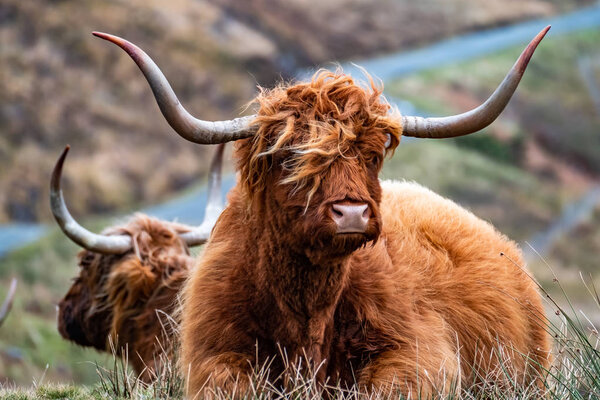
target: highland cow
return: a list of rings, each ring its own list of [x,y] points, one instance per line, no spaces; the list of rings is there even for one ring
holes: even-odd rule
[[[53,212],[65,234],[85,248],[78,256],[80,271],[64,298],[59,302],[58,329],[63,337],[80,345],[93,347],[100,351],[127,350],[127,356],[135,370],[146,381],[152,380],[157,368],[156,363],[173,354],[173,336],[178,329],[175,313],[178,303],[178,295],[193,265],[193,259],[190,255],[189,247],[201,244],[208,238],[211,229],[222,208],[221,185],[221,170],[223,145],[220,145],[213,161],[209,181],[209,197],[204,223],[198,228],[175,223],[163,221],[138,213],[125,225],[108,228],[103,235],[96,235],[83,229],[69,215],[63,200],[60,187],[60,178],[68,147],[58,161],[53,174],[51,191]],[[120,247],[123,242],[129,246]]]
[[[403,135],[427,138],[454,137],[473,133],[487,126],[501,113],[515,90],[538,43],[548,31],[547,27],[530,43],[494,94],[482,106],[461,115],[439,118],[401,116],[390,107],[373,81],[367,88],[340,72],[319,71],[309,82],[284,85],[261,92],[257,99],[258,114],[229,121],[212,122],[195,119],[184,109],[156,64],[139,48],[121,38],[99,32],[95,34],[120,46],[132,57],[145,76],[167,121],[183,137],[197,143],[221,143],[235,140],[239,179],[202,255],[183,291],[181,361],[191,397],[215,386],[242,395],[248,386],[252,368],[269,362],[271,383],[282,386],[286,367],[303,362],[314,366],[316,382],[360,387],[366,390],[398,391],[410,397],[449,393],[462,385],[490,379],[496,386],[516,381],[526,385],[539,381],[549,362],[550,341],[545,329],[546,320],[537,287],[524,269],[517,245],[463,208],[414,183],[380,182],[378,176],[385,156],[391,156]]]

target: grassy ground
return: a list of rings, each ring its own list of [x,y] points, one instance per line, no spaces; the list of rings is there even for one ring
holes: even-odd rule
[[[507,385],[501,387],[484,383],[469,387],[462,387],[454,394],[446,396],[435,396],[435,399],[453,400],[460,399],[478,400],[489,399],[532,400],[542,398],[553,400],[571,399],[592,400],[600,397],[600,352],[597,347],[600,339],[597,328],[577,315],[565,294],[556,297],[546,296],[546,300],[552,310],[552,321],[547,330],[554,337],[555,347],[551,368],[547,369],[541,390],[536,386],[525,386],[510,380]],[[153,384],[145,385],[127,370],[121,360],[115,358],[109,369],[99,368],[99,382],[91,386],[55,384],[39,381],[29,388],[0,386],[0,399],[141,399],[157,398],[166,399],[184,399],[184,383],[171,364],[166,367]],[[211,397],[218,400],[230,399],[235,394],[236,398],[263,399],[289,399],[291,395],[297,400],[315,400],[324,398],[323,388],[315,383],[316,370],[290,367],[288,379],[284,387],[270,385],[265,378],[267,371],[263,368],[256,368],[251,377],[250,391],[224,393],[216,389]],[[342,389],[328,384],[328,395],[340,400],[353,399],[403,399],[401,395],[375,392],[367,393],[354,387]],[[596,288],[586,283],[590,297],[600,309],[600,301]],[[508,376],[508,369],[502,369],[499,376]],[[413,398],[426,399],[415,395]],[[557,279],[556,285],[561,286]]]
[[[0,371],[4,381],[27,385],[43,377],[49,381],[74,382],[91,384],[97,380],[94,363],[99,361],[102,365],[108,359],[97,352],[74,345],[63,340],[58,333],[56,326],[56,312],[55,307],[70,285],[72,279],[78,273],[75,258],[78,248],[65,238],[63,234],[56,229],[51,234],[39,241],[16,251],[0,261],[0,271],[2,279],[1,291],[7,290],[9,277],[18,276],[19,282],[13,310],[0,330]],[[88,220],[85,225],[98,228],[98,224],[90,224]]]

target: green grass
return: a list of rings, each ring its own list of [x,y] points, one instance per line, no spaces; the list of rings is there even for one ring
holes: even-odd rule
[[[421,140],[405,144],[401,143],[393,157],[385,162],[382,177],[388,179],[404,179],[418,182],[472,210],[476,215],[491,222],[501,231],[516,240],[526,240],[536,232],[545,228],[560,211],[565,202],[572,198],[571,194],[559,186],[542,180],[530,173],[488,157],[475,150],[458,147],[449,142]]]
[[[600,153],[596,151],[600,144],[600,121],[579,67],[579,60],[586,57],[598,58],[599,54],[600,30],[595,29],[564,36],[553,36],[551,31],[538,47],[513,99],[499,120],[483,132],[493,133],[503,140],[494,140],[488,136],[478,135],[454,139],[455,145],[473,148],[494,158],[513,163],[521,161],[522,140],[536,140],[559,157],[576,162],[580,166],[596,174],[600,174]],[[518,57],[524,46],[517,47],[475,60],[429,70],[393,82],[386,87],[386,91],[396,97],[407,99],[424,111],[436,115],[460,113],[478,104],[489,96],[500,82]],[[596,68],[596,78],[600,87],[600,70]]]
[[[42,377],[51,381],[86,383],[91,384],[97,381],[97,377],[95,363],[105,364],[109,358],[92,350],[76,346],[60,337],[56,325],[56,313],[55,306],[66,292],[72,280],[78,272],[75,256],[79,249],[56,228],[49,235],[34,243],[17,250],[0,260],[1,292],[6,291],[10,277],[16,276],[19,280],[13,308],[11,313],[0,329],[0,372],[11,382],[22,385],[30,385],[33,381]],[[87,220],[86,225],[92,229],[99,228],[100,222]]]

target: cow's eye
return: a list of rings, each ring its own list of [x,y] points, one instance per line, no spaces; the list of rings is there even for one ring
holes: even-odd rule
[[[369,161],[370,167],[374,168],[378,168],[380,164],[380,157],[378,156],[373,156]]]
[[[390,146],[392,142],[391,134],[389,133],[386,134],[387,138],[387,139],[384,145],[385,149],[388,149]]]

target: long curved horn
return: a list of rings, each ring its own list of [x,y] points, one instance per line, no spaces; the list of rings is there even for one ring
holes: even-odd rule
[[[222,163],[225,144],[220,144],[216,150],[211,163],[208,182],[208,197],[204,219],[201,225],[196,229],[187,233],[180,235],[189,247],[197,246],[203,244],[207,241],[214,226],[218,218],[224,207],[223,198],[221,191],[222,181]]]
[[[403,136],[408,136],[424,138],[448,138],[461,136],[476,132],[486,127],[493,122],[504,109],[517,87],[529,62],[536,48],[551,27],[547,26],[533,39],[522,53],[502,82],[490,97],[480,106],[472,110],[459,115],[437,118],[425,118],[413,116],[402,116]]]
[[[9,290],[3,303],[0,309],[0,325],[2,325],[10,312],[12,307],[17,286],[17,279],[13,278],[10,285]]]
[[[255,116],[248,116],[226,121],[206,121],[198,119],[189,114],[180,103],[165,76],[151,58],[140,48],[126,40],[116,36],[99,32],[93,32],[94,35],[118,45],[134,60],[146,78],[153,92],[161,112],[171,127],[182,137],[192,142],[203,144],[211,144],[224,143],[252,136],[256,131],[256,126],[251,126]]]
[[[132,238],[128,235],[101,235],[90,232],[81,226],[70,214],[65,204],[60,184],[63,166],[65,159],[71,146],[66,146],[55,166],[52,174],[50,190],[50,203],[52,212],[58,224],[63,232],[72,240],[79,245],[91,251],[106,254],[120,254],[124,253],[132,248]]]

